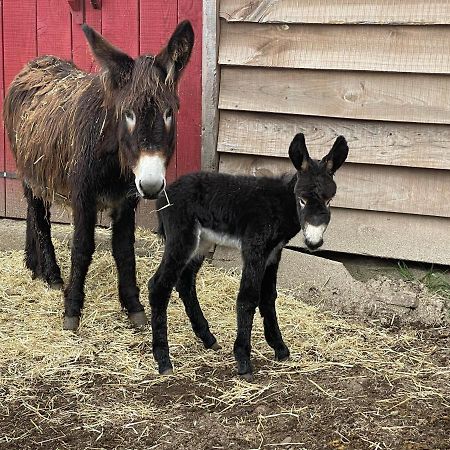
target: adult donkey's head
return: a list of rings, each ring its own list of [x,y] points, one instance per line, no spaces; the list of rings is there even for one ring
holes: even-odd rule
[[[323,244],[323,235],[330,221],[329,205],[336,192],[336,184],[332,177],[345,161],[348,155],[348,145],[343,135],[337,138],[328,154],[320,160],[314,160],[309,156],[305,141],[304,135],[300,133],[295,136],[289,148],[289,156],[297,171],[297,181],[294,189],[297,205],[297,209],[301,227],[303,231],[305,243],[310,250],[315,250]]]
[[[92,51],[103,71],[102,78],[105,95],[106,108],[114,112],[117,123],[117,137],[119,144],[119,154],[122,170],[130,169],[134,172],[137,191],[143,198],[154,198],[164,188],[166,168],[174,150],[176,133],[175,113],[178,109],[177,83],[181,74],[189,59],[194,42],[194,33],[190,22],[184,21],[179,24],[170,38],[166,47],[156,56],[146,55],[134,59],[113,46],[89,26],[83,24],[83,29]]]

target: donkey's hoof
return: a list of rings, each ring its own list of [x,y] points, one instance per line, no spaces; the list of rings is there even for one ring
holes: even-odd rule
[[[76,316],[64,316],[63,329],[64,330],[76,331],[78,329],[80,321],[80,317]]]
[[[148,321],[145,311],[138,311],[140,312],[129,313],[129,318],[134,327],[139,329],[147,325]]]
[[[50,281],[48,282],[49,286],[50,289],[55,290],[60,290],[62,291],[64,287],[64,284],[62,280],[60,279],[61,280],[56,280]]]
[[[216,341],[211,345],[210,349],[215,350],[213,351],[217,351],[223,348],[222,347],[222,346]]]
[[[174,371],[173,373],[173,368],[168,368],[162,371],[160,371],[160,375],[166,376],[167,375],[173,375]]]
[[[253,373],[251,372],[247,372],[249,373],[239,374],[239,378],[247,382],[253,382],[254,378]]]

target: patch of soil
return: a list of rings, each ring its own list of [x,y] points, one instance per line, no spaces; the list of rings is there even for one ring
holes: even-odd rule
[[[220,373],[214,370],[215,384],[211,386],[207,380],[213,369],[201,366],[198,371],[196,382],[170,377],[161,384],[148,386],[141,384],[134,389],[111,384],[104,378],[94,378],[86,388],[95,400],[95,409],[99,410],[115,403],[125,403],[132,407],[134,402],[147,402],[162,410],[158,419],[141,417],[137,420],[122,420],[117,423],[97,427],[84,425],[78,409],[83,407],[76,396],[64,396],[62,386],[36,382],[28,401],[2,408],[0,423],[0,436],[9,436],[10,441],[0,444],[0,449],[154,449],[193,449],[197,450],[224,449],[335,449],[339,450],[354,449],[444,450],[450,448],[450,409],[446,400],[402,397],[402,380],[389,380],[360,367],[344,368],[307,374],[297,374],[289,379],[269,377],[256,371],[256,382],[266,389],[263,396],[253,404],[244,402],[225,407],[217,399],[218,393],[230,387],[230,374],[227,369]],[[430,345],[443,343],[434,342],[439,337],[429,335]],[[256,360],[256,368],[264,362]],[[435,384],[441,383],[438,376]]]

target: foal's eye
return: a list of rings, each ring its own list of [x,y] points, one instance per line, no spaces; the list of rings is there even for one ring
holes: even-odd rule
[[[330,199],[326,199],[325,202],[326,206],[329,206],[332,199],[331,197]]]
[[[134,131],[136,123],[136,117],[134,111],[130,110],[126,111],[125,111],[124,115],[127,126],[128,131],[131,133]]]
[[[307,202],[305,201],[307,200],[301,197],[299,197],[299,202],[301,207],[303,208],[305,207]]]
[[[164,122],[167,130],[170,129],[171,125],[172,125],[173,113],[172,108],[171,110],[170,108],[166,110],[163,115]]]

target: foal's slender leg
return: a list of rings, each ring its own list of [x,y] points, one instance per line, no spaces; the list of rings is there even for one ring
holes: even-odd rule
[[[266,257],[261,253],[250,248],[243,256],[244,264],[240,287],[237,299],[237,337],[234,346],[234,354],[237,362],[238,374],[248,380],[252,380],[252,368],[250,360],[251,344],[251,335],[253,320],[256,308],[259,304],[261,286],[264,272]]]
[[[54,248],[51,239],[50,206],[44,202],[41,198],[34,197],[33,193],[30,187],[24,184],[24,192],[27,202],[27,223],[25,257],[26,266],[33,271],[33,277],[42,277],[52,288],[61,289],[63,285],[60,269],[57,263]]]
[[[135,239],[135,211],[137,204],[137,199],[127,200],[118,208],[114,209],[111,215],[112,221],[112,251],[116,264],[118,272],[118,277],[119,297],[121,304],[128,314],[130,319],[134,326],[139,327],[144,326],[147,322],[147,318],[143,307],[139,300],[139,291],[136,281],[136,268],[134,247]]]
[[[177,241],[167,240],[163,257],[160,265],[154,276],[150,280],[148,284],[150,307],[151,305],[151,321],[153,341],[152,345],[154,357],[158,365],[159,374],[170,374],[174,370],[170,360],[167,333],[167,309],[171,293],[183,269],[189,260],[191,254],[195,246],[195,236],[193,236],[189,242],[189,230],[185,233],[181,233],[184,239]]]
[[[183,302],[187,314],[190,320],[193,330],[197,337],[201,339],[205,347],[217,350],[221,348],[213,334],[210,331],[208,322],[204,316],[199,303],[196,290],[196,277],[204,260],[204,256],[199,256],[192,259],[185,267],[182,272],[176,285],[176,288]]]
[[[264,332],[267,343],[275,350],[275,358],[280,361],[288,358],[290,353],[288,348],[284,343],[281,332],[279,328],[276,312],[275,303],[277,296],[277,292],[276,288],[278,267],[281,256],[281,250],[276,256],[274,261],[266,267],[262,283],[260,303],[259,307],[261,315],[263,318]]]
[[[63,328],[67,330],[76,330],[79,325],[79,321],[84,302],[84,285],[86,276],[92,257],[95,247],[94,235],[95,231],[96,215],[96,206],[95,199],[86,196],[80,204],[82,208],[75,203],[73,205],[74,231],[72,248],[71,253],[71,270],[69,282],[65,292],[65,314]]]

